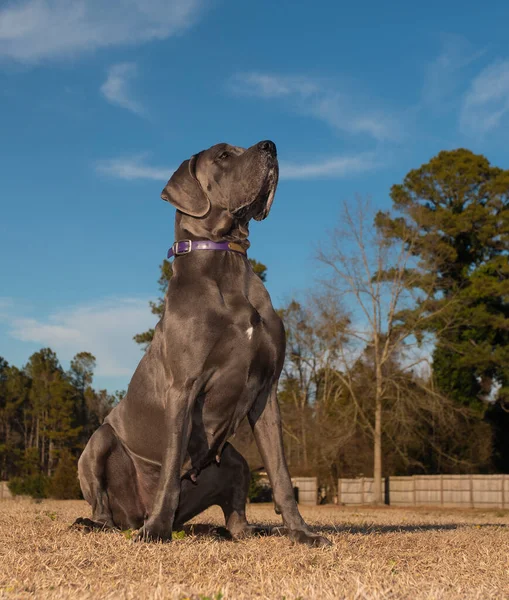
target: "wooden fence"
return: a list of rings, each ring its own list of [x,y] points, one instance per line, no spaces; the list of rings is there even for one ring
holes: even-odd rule
[[[389,477],[384,479],[383,493],[385,503],[395,506],[440,506],[480,508],[509,508],[509,475],[417,475],[405,477]],[[368,504],[373,502],[373,478],[359,478],[357,479],[338,479],[338,503],[343,504]]]
[[[473,508],[509,508],[509,475],[417,475],[405,477],[392,477],[384,478],[382,492],[385,503],[395,506],[441,506]],[[374,479],[365,477],[354,479],[338,479],[338,504],[349,505],[373,504],[374,500]],[[317,477],[294,477],[291,484],[299,490],[299,503],[316,505],[317,501]],[[0,482],[0,500],[11,498],[6,482]]]
[[[317,477],[292,477],[291,479],[294,489],[297,488],[298,500],[299,504],[317,505],[318,495]],[[261,477],[260,482],[263,485],[270,487],[270,483],[267,474],[264,472],[260,472]]]
[[[292,483],[294,487],[298,488],[298,500],[299,504],[317,505],[317,477],[292,477]]]
[[[12,498],[12,496],[9,489],[8,488],[8,482],[6,481],[0,481],[0,500],[8,499]]]
[[[338,479],[338,503],[347,505],[350,504],[369,504],[374,502],[374,479],[363,477],[362,478],[350,479]],[[382,481],[382,493],[385,499],[386,487],[386,483],[385,478]]]

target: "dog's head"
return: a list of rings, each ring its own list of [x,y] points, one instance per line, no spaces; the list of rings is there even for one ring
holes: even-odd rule
[[[276,147],[272,141],[262,141],[247,149],[223,143],[218,144],[193,156],[188,160],[184,161],[173,175],[160,196],[173,205],[184,215],[197,219],[204,219],[212,213],[227,213],[232,219],[246,225],[250,219],[263,220],[268,214],[272,204],[278,180],[278,165]]]

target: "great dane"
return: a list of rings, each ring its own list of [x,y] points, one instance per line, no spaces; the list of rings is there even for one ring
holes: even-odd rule
[[[92,507],[93,526],[139,529],[137,537],[143,540],[171,540],[173,530],[213,504],[222,507],[228,531],[235,539],[251,533],[245,514],[250,475],[246,461],[228,441],[244,418],[248,417],[272,486],[276,508],[291,539],[314,546],[328,545],[330,541],[310,531],[299,513],[285,459],[279,407],[276,392],[285,352],[285,335],[282,322],[274,310],[268,292],[247,259],[249,220],[265,220],[271,208],[278,180],[278,165],[275,143],[263,140],[247,149],[220,143],[183,162],[162,191],[162,198],[176,207],[175,242],[169,254],[175,256],[162,317],[155,329],[153,340],[135,371],[126,394],[91,437],[79,461],[78,470],[82,493]]]

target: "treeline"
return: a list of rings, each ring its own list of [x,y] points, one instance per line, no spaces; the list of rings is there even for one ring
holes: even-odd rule
[[[33,354],[22,369],[10,365],[0,356],[0,480],[10,480],[11,490],[16,493],[26,493],[36,497],[51,495],[62,498],[79,496],[79,488],[76,477],[77,458],[94,430],[100,425],[120,394],[110,394],[105,390],[93,390],[92,385],[95,357],[87,352],[78,353],[72,360],[68,372],[63,369],[55,353],[47,347]]]
[[[479,407],[461,405],[437,386],[435,373],[422,362],[423,369],[412,368],[413,362],[408,353],[395,354],[384,362],[381,372],[381,395],[379,421],[379,437],[377,441],[377,367],[374,344],[367,344],[361,353],[354,348],[348,356],[348,337],[337,342],[344,347],[336,354],[330,347],[332,334],[330,314],[321,313],[314,298],[304,307],[294,301],[285,311],[288,342],[288,357],[279,394],[287,459],[291,472],[297,475],[318,476],[321,485],[329,489],[329,496],[334,495],[338,477],[373,477],[376,451],[380,453],[380,477],[393,475],[509,472],[509,456],[507,440],[509,433],[509,415],[498,401],[490,401]],[[250,445],[252,459],[256,462],[256,450]]]

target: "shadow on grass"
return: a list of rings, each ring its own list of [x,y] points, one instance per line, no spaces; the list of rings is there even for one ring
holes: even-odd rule
[[[363,525],[356,525],[316,526],[312,527],[312,530],[317,533],[331,534],[332,533],[338,534],[345,533],[351,534],[370,535],[397,533],[416,533],[432,531],[450,531],[459,529],[470,528],[501,527],[509,527],[505,524],[493,523],[484,523],[480,524],[472,523],[446,523],[442,524],[427,524],[405,525],[379,525],[375,524]]]
[[[316,526],[309,526],[312,532],[322,534],[344,534],[373,535],[395,533],[416,533],[434,531],[451,531],[464,528],[509,527],[507,524],[493,523],[484,523],[480,524],[470,523],[447,523],[443,524],[401,525],[344,525],[330,526],[326,525]],[[184,525],[186,535],[218,537],[224,539],[233,539],[226,528],[207,524]],[[251,524],[253,536],[286,536],[286,530],[283,526]]]
[[[326,525],[316,526],[310,526],[311,531],[324,535],[331,534],[376,535],[394,533],[419,533],[433,531],[451,531],[459,529],[498,527],[507,528],[509,525],[497,523],[446,523],[444,524],[400,525],[378,525],[374,524],[364,525],[344,525],[330,526]],[[224,527],[211,524],[199,524],[189,524],[176,528],[173,539],[179,539],[183,537],[208,537],[220,541],[233,540],[232,534]],[[131,531],[127,532],[114,528],[107,528],[88,519],[78,519],[70,528],[84,533],[99,532],[107,533],[111,532],[122,533],[125,537],[132,538]],[[255,537],[280,537],[286,535],[286,530],[283,526],[251,524],[251,535]],[[184,531],[184,535],[179,535],[180,531]]]

